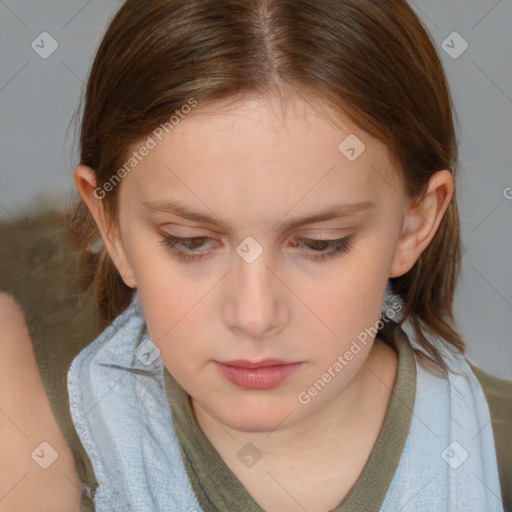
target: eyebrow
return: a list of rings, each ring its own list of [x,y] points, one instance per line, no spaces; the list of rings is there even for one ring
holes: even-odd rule
[[[368,210],[375,207],[374,203],[367,201],[362,201],[358,202],[345,204],[336,204],[322,211],[316,212],[302,217],[298,217],[279,221],[273,227],[277,227],[283,231],[292,230],[303,225],[316,223],[336,218],[351,216]],[[195,211],[186,205],[176,200],[168,200],[164,201],[144,201],[143,204],[148,210],[159,213],[169,213],[190,220],[208,224],[219,227],[226,226],[231,230],[231,225],[226,224],[217,217],[204,212]]]

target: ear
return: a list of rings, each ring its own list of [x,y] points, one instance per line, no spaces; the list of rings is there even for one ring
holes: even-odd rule
[[[389,277],[398,277],[408,272],[413,266],[423,251],[427,248],[435,234],[454,194],[455,186],[453,176],[449,170],[441,170],[431,176],[427,191],[421,202],[410,207],[406,214],[400,238],[398,242],[394,258],[391,265]]]
[[[121,236],[117,229],[111,229],[106,220],[106,215],[103,200],[105,196],[105,191],[101,189],[97,188],[96,176],[94,171],[90,167],[80,164],[78,164],[73,173],[73,179],[77,189],[93,216],[100,231],[103,242],[109,253],[125,284],[131,288],[136,288],[136,282],[125,252],[122,242]]]

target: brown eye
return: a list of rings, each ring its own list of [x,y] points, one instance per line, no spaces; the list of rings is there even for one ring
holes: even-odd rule
[[[196,250],[202,246],[211,238],[207,237],[198,237],[182,238],[169,235],[165,235],[161,241],[161,243],[173,252],[180,261],[188,262],[196,260],[204,256],[206,254]],[[195,251],[199,254],[194,254]]]
[[[310,253],[314,253],[308,258],[315,260],[323,260],[337,257],[338,256],[349,251],[352,247],[352,235],[341,239],[332,240],[312,239],[304,238],[300,239],[309,250]],[[293,246],[297,246],[301,244],[294,243]]]

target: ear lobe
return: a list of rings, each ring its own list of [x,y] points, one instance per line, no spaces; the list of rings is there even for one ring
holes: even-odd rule
[[[81,196],[95,220],[101,235],[103,242],[122,278],[126,285],[132,288],[136,287],[135,279],[127,258],[122,242],[120,233],[115,228],[110,226],[107,219],[103,201],[104,191],[98,190],[96,182],[96,178],[94,170],[87,166],[79,163],[73,173],[73,179],[76,187]]]
[[[422,253],[428,246],[433,238],[450,203],[455,190],[453,175],[447,169],[437,172],[431,176],[426,194],[419,203],[409,208],[406,214],[400,238],[398,242],[394,258],[391,265],[389,277],[398,277],[408,272],[414,265]]]

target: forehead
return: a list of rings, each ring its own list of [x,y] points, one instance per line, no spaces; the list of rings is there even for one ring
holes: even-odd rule
[[[287,209],[300,202],[304,208],[322,201],[350,202],[356,200],[374,200],[388,188],[391,180],[396,178],[392,169],[387,147],[350,122],[348,118],[332,111],[327,107],[300,98],[284,103],[276,99],[261,99],[253,98],[229,104],[214,104],[203,108],[199,105],[159,138],[152,134],[155,145],[128,176],[123,186],[131,199],[141,203],[148,200],[162,201],[177,197],[197,206],[208,206],[231,217],[245,210],[252,211]],[[141,143],[132,146],[136,151]]]

